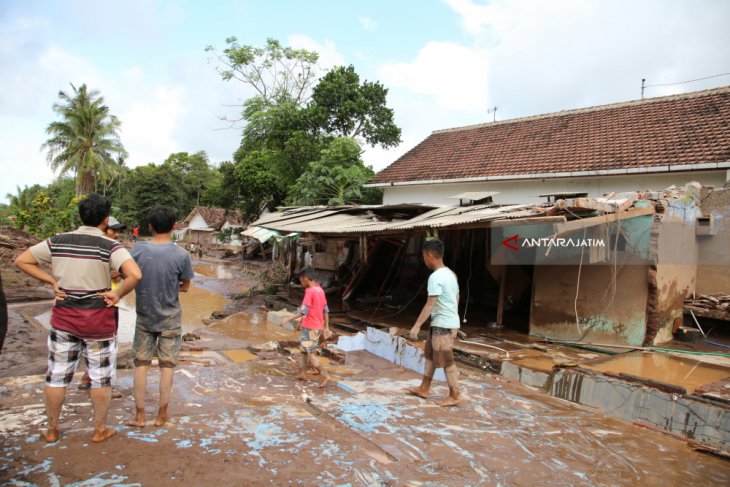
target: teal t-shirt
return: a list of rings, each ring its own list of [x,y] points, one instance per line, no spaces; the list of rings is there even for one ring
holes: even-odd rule
[[[431,326],[450,329],[456,329],[460,328],[460,323],[458,313],[458,302],[459,288],[457,279],[454,273],[448,267],[443,267],[434,271],[430,276],[428,282],[428,297],[439,296],[431,313]]]

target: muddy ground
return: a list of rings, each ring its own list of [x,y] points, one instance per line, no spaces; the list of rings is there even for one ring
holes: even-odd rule
[[[295,347],[267,351],[267,344],[296,338],[296,332],[267,323],[263,299],[243,296],[256,281],[238,265],[207,259],[196,263],[195,288],[227,298],[225,317],[210,320],[193,332],[197,340],[185,343],[180,367],[176,370],[171,421],[163,427],[130,428],[125,422],[133,415],[132,370],[119,370],[117,388],[124,397],[114,400],[109,418],[118,434],[103,444],[91,444],[91,409],[88,392],[70,386],[62,417],[62,439],[46,445],[38,433],[45,423],[42,393],[45,364],[45,334],[30,317],[38,316],[51,303],[13,304],[7,346],[0,359],[0,483],[11,485],[171,485],[183,482],[187,485],[609,485],[729,485],[730,462],[690,450],[684,442],[607,417],[599,412],[556,399],[502,377],[465,369],[461,381],[467,401],[458,408],[443,409],[428,401],[403,394],[404,387],[419,384],[419,375],[365,352],[349,352],[343,363],[325,362],[336,381],[319,390],[314,375],[305,383],[295,380],[300,356]],[[148,419],[153,419],[157,397],[157,371],[153,368],[148,387],[147,405]],[[435,384],[434,398],[446,394],[445,384]]]

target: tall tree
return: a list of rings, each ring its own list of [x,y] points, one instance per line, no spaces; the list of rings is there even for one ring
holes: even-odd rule
[[[114,171],[109,169],[119,165],[119,160],[127,156],[118,134],[121,123],[115,116],[111,115],[103,99],[96,90],[89,91],[84,83],[78,88],[71,84],[73,91],[71,95],[61,90],[58,95],[60,102],[53,105],[53,110],[61,117],[60,121],[51,122],[45,131],[51,137],[42,145],[42,149],[48,149],[47,159],[52,169],[63,175],[70,172],[75,174],[77,196],[97,191],[100,182],[103,186]]]
[[[274,105],[286,99],[297,105],[304,105],[310,96],[311,89],[316,81],[318,54],[312,51],[283,47],[277,39],[268,38],[264,47],[239,44],[237,37],[230,37],[225,40],[227,46],[221,53],[212,45],[207,46],[206,51],[215,55],[221,66],[216,69],[224,81],[236,80],[242,82],[255,90],[257,98],[267,105]],[[234,123],[245,119],[245,113],[240,119],[228,120]]]
[[[363,188],[364,184],[375,176],[372,168],[365,166],[360,158],[360,145],[350,137],[340,137],[333,140],[328,147],[322,150],[319,160],[310,163],[307,169],[289,190],[289,203],[295,205],[333,205],[356,204],[379,204],[382,200],[382,191],[374,188]]]
[[[182,175],[168,164],[156,165],[151,163],[145,166],[138,166],[131,170],[120,184],[117,199],[121,211],[122,221],[131,226],[139,223],[141,231],[146,231],[147,225],[146,216],[150,208],[159,204],[167,205],[174,210],[178,218],[185,217],[190,210],[186,203],[186,195]]]
[[[201,205],[201,197],[206,194],[206,190],[214,184],[217,173],[210,165],[207,154],[202,150],[191,155],[186,152],[173,153],[164,161],[163,165],[168,166],[182,176],[183,188],[186,194],[186,199],[185,204],[190,206]]]
[[[400,143],[401,129],[394,124],[394,111],[386,106],[386,99],[388,90],[378,82],[360,82],[360,78],[352,65],[345,67],[335,67],[322,78],[315,87],[308,107],[309,117],[313,125],[330,134],[363,140],[371,146],[379,145],[384,148],[395,147]]]

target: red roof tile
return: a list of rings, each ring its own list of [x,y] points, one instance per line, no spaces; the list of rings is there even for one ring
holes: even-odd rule
[[[436,131],[392,164],[376,175],[370,184],[383,184],[423,181],[606,170],[650,168],[660,166],[730,162],[730,86],[710,90],[561,112],[499,122]]]
[[[200,214],[211,229],[212,228],[219,231],[226,221],[233,226],[243,226],[241,215],[239,211],[228,210],[223,208],[216,208],[199,206],[195,206],[183,222],[187,226],[196,214]]]

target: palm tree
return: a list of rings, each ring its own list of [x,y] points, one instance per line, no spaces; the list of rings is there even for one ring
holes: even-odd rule
[[[10,201],[9,206],[17,211],[28,210],[32,201],[33,197],[30,190],[26,184],[23,189],[18,185],[16,185],[16,194],[6,193],[6,198]]]
[[[47,159],[52,169],[63,175],[69,172],[74,172],[76,180],[76,196],[97,191],[98,182],[104,187],[111,174],[116,174],[119,160],[124,158],[127,154],[120,140],[118,133],[121,123],[115,116],[109,114],[109,108],[103,104],[103,99],[96,90],[88,91],[85,83],[78,88],[71,84],[73,91],[72,96],[62,91],[57,94],[62,103],[53,104],[53,110],[61,116],[62,120],[53,122],[45,130],[50,137],[40,148],[48,150]]]

